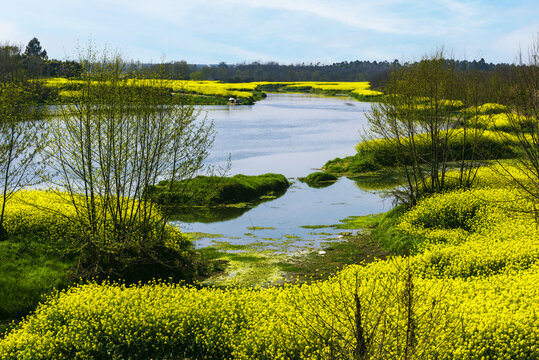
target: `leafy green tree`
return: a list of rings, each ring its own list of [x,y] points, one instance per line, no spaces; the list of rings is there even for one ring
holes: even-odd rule
[[[193,80],[199,81],[204,80],[204,75],[202,71],[195,71],[190,74],[190,79]]]
[[[55,60],[46,60],[46,74],[53,77],[58,77],[73,78],[80,77],[82,70],[82,66],[78,63],[74,61],[67,60],[63,61]]]
[[[49,148],[52,165],[58,173],[57,186],[64,191],[66,200],[76,208],[77,217],[72,221],[82,230],[79,244],[83,251],[82,263],[89,275],[115,272],[113,263],[123,265],[143,259],[158,259],[164,248],[174,248],[173,243],[183,240],[167,226],[168,212],[158,208],[147,196],[146,189],[164,178],[174,181],[193,177],[201,168],[213,140],[213,125],[206,123],[192,106],[183,104],[181,95],[171,95],[164,83],[156,78],[157,74],[146,74],[135,65],[126,63],[120,56],[104,53],[99,57],[90,49],[87,55],[80,61],[84,68],[81,95],[71,104],[60,107],[61,115],[51,123],[52,142]]]
[[[30,40],[26,47],[24,54],[25,56],[30,57],[37,57],[42,59],[43,60],[47,60],[48,56],[46,50],[42,49],[41,45],[38,39],[34,37],[34,38]]]
[[[34,78],[40,77],[44,74],[46,66],[47,52],[42,48],[38,39],[37,38],[33,38],[26,47],[23,58],[23,63],[25,71],[27,76]]]

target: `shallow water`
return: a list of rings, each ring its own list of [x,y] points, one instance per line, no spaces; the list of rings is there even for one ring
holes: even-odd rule
[[[283,174],[295,182],[284,195],[274,200],[263,203],[247,211],[230,210],[233,214],[223,214],[220,221],[210,222],[206,219],[191,219],[187,222],[174,221],[183,231],[216,234],[222,234],[220,238],[203,237],[195,243],[199,248],[223,241],[233,244],[254,244],[262,248],[274,248],[287,252],[292,252],[305,246],[317,248],[323,240],[336,237],[338,232],[332,228],[311,229],[300,227],[304,225],[331,225],[346,217],[379,213],[390,209],[391,202],[382,198],[378,193],[365,191],[359,188],[354,181],[343,177],[333,185],[320,189],[314,189],[294,179],[305,176],[319,168],[328,160],[355,154],[354,146],[360,141],[360,132],[367,123],[364,112],[369,110],[371,103],[361,103],[346,97],[325,97],[295,94],[269,94],[266,99],[251,106],[206,106],[202,108],[214,122],[217,133],[211,155],[208,160],[211,164],[222,165],[230,154],[232,164],[229,175],[239,174],[256,175],[270,172]],[[250,229],[248,227],[270,227],[275,229]]]

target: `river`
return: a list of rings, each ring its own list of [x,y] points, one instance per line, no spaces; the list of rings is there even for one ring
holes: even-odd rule
[[[319,189],[311,188],[296,179],[321,168],[327,160],[354,154],[354,146],[360,141],[360,132],[368,124],[364,113],[370,109],[370,103],[362,103],[346,97],[327,97],[298,94],[269,94],[266,99],[251,106],[205,106],[201,108],[214,123],[217,134],[208,162],[213,165],[222,165],[230,155],[232,168],[227,175],[243,174],[254,175],[272,172],[284,174],[293,184],[284,195],[274,200],[263,203],[248,211],[235,209],[224,210],[222,214],[213,220],[191,217],[172,222],[183,231],[214,235],[204,235],[195,243],[197,247],[205,247],[220,242],[231,244],[256,244],[262,247],[277,248],[285,252],[292,252],[306,247],[317,248],[323,240],[338,238],[338,230],[320,225],[331,225],[346,217],[379,213],[390,210],[391,200],[382,198],[378,192],[361,190],[353,180],[343,177],[331,186]]]

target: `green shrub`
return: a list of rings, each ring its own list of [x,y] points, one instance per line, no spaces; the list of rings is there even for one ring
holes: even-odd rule
[[[515,153],[512,147],[518,143],[518,139],[508,133],[503,136],[491,131],[483,131],[475,133],[469,130],[466,135],[463,130],[455,130],[449,135],[447,144],[439,145],[447,147],[447,152],[449,155],[448,161],[465,160],[470,160],[473,155],[474,160],[487,159],[511,158]],[[381,140],[378,139],[361,142],[356,147],[359,157],[372,156],[374,162],[383,166],[395,166],[397,161],[411,164],[411,157],[407,156],[395,141],[385,139]],[[415,137],[415,146],[420,158],[428,158],[432,147],[428,134],[422,134]],[[407,146],[408,138],[401,141]]]

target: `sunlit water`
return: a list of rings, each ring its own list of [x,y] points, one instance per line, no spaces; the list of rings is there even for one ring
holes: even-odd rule
[[[263,247],[274,247],[287,252],[306,246],[317,248],[322,240],[336,237],[339,231],[331,228],[311,229],[301,227],[305,225],[331,225],[348,216],[372,214],[389,210],[391,203],[376,193],[362,190],[353,181],[343,177],[333,185],[320,189],[313,189],[295,179],[309,174],[322,166],[327,160],[354,154],[354,147],[360,139],[360,133],[366,125],[365,113],[370,107],[370,103],[361,103],[345,97],[323,97],[293,94],[269,94],[266,99],[251,106],[206,106],[202,108],[214,122],[217,133],[209,163],[220,165],[230,156],[232,165],[229,175],[239,174],[256,175],[270,172],[283,174],[295,182],[283,196],[260,205],[241,214],[240,210],[230,210],[236,214],[222,216],[229,219],[209,223],[191,219],[188,223],[177,221],[173,222],[185,232],[197,232],[223,235],[217,239],[206,237],[197,241],[198,248],[211,245],[216,241],[224,241],[234,244],[249,244],[256,243]],[[248,229],[252,227],[271,227],[275,229]]]

